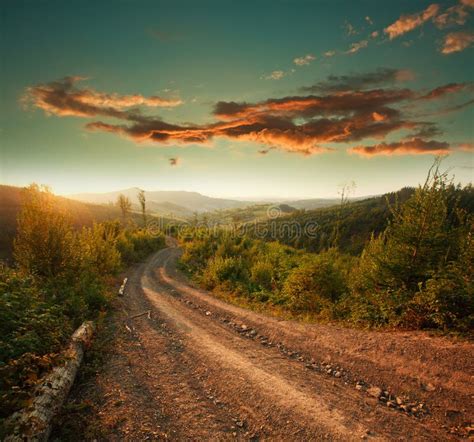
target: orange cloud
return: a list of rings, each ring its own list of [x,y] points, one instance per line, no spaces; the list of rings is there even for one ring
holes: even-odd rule
[[[439,98],[445,95],[459,92],[468,88],[468,85],[464,83],[449,83],[451,84],[444,85],[436,88],[432,90],[428,93],[420,97],[421,100],[430,100]]]
[[[387,135],[402,129],[412,131],[412,140],[404,140],[396,145],[381,143],[374,147],[369,146],[353,148],[354,152],[364,153],[368,156],[381,152],[395,152],[420,153],[420,146],[433,146],[434,142],[422,140],[441,133],[434,123],[415,121],[405,105],[420,100],[420,94],[410,89],[384,88],[379,85],[405,80],[414,77],[410,72],[392,69],[380,69],[373,72],[331,77],[307,89],[321,92],[317,94],[289,96],[269,99],[254,103],[238,102],[216,102],[212,116],[214,120],[205,124],[180,124],[167,122],[156,116],[146,116],[132,106],[155,105],[159,97],[145,97],[133,95],[106,94],[76,87],[77,77],[70,77],[56,82],[30,87],[27,94],[33,105],[50,114],[91,118],[101,116],[118,120],[115,124],[108,121],[92,121],[86,125],[87,130],[113,133],[140,143],[187,145],[192,144],[211,145],[213,139],[219,137],[242,141],[250,141],[263,145],[262,151],[274,148],[307,155],[331,151],[326,143],[346,143],[359,141],[369,138],[383,140]],[[461,89],[457,84],[448,84],[435,89],[421,97],[432,100]],[[439,150],[446,148],[443,143]],[[457,107],[469,105],[465,103]]]
[[[414,138],[408,141],[403,141],[391,143],[385,143],[385,142],[371,146],[356,146],[350,149],[349,152],[366,157],[371,157],[379,155],[404,155],[409,154],[413,155],[428,154],[440,155],[441,154],[446,154],[450,152],[450,146],[448,143],[431,140],[432,141],[426,141],[419,138]]]
[[[172,107],[180,105],[182,101],[178,99],[167,99],[156,96],[146,97],[137,94],[131,95],[108,94],[90,89],[80,89],[75,86],[77,82],[87,79],[83,77],[71,76],[57,81],[46,84],[42,84],[27,88],[22,100],[24,104],[30,103],[50,114],[54,114],[60,116],[69,116],[90,117],[100,115],[108,116],[118,118],[127,118],[130,114],[124,112],[124,109],[136,106],[157,107]]]
[[[444,13],[440,14],[433,19],[434,24],[440,29],[443,29],[455,25],[464,25],[467,20],[469,13],[465,7],[461,4],[462,5],[456,5],[447,9]]]
[[[424,11],[417,13],[409,15],[403,15],[396,21],[392,24],[383,30],[387,35],[388,33],[390,39],[393,39],[413,30],[422,25],[427,21],[434,18],[438,14],[439,10],[439,4],[430,4]]]
[[[470,152],[474,152],[474,143],[460,143],[458,146],[459,149],[463,151]]]
[[[443,45],[440,52],[446,55],[456,52],[459,52],[464,50],[471,46],[474,42],[474,33],[470,32],[460,31],[450,33],[445,37]]]

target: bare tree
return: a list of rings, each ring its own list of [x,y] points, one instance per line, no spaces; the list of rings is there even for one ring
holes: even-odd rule
[[[344,209],[349,203],[350,196],[354,193],[356,188],[356,183],[353,181],[343,184],[340,191],[338,192],[341,196],[336,225],[334,230],[333,243],[333,247],[338,247],[340,239],[340,229],[342,221]]]
[[[145,230],[147,228],[147,224],[146,207],[146,200],[145,191],[141,189],[139,189],[137,196],[139,203],[141,207],[142,214],[144,226]]]

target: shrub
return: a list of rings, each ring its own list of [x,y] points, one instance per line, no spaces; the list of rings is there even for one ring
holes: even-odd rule
[[[230,287],[235,288],[241,283],[246,282],[248,278],[247,270],[244,266],[241,258],[224,258],[217,256],[209,261],[203,273],[201,280],[204,286],[208,288],[213,288],[228,282]]]
[[[256,261],[250,270],[250,278],[251,282],[255,285],[257,289],[271,290],[274,276],[274,271],[273,267],[270,262],[266,261]]]
[[[336,301],[346,292],[347,288],[341,272],[337,269],[328,255],[320,255],[305,262],[290,273],[284,284],[283,293],[288,297],[288,304],[291,309],[296,312],[300,312],[319,313],[323,310],[330,310]]]

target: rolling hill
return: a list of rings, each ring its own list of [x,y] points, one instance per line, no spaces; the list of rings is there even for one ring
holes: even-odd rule
[[[319,252],[335,245],[341,250],[353,254],[359,254],[372,234],[378,234],[384,230],[392,215],[390,207],[396,204],[405,202],[414,192],[414,188],[404,188],[398,191],[375,197],[350,202],[346,204],[306,211],[302,210],[280,217],[255,223],[244,224],[245,231],[252,236],[267,240],[274,240],[298,248],[302,248],[312,252]],[[451,188],[450,203],[452,207],[457,200],[457,206],[465,210],[469,213],[474,213],[474,189],[470,186],[466,186],[463,190],[453,186]]]
[[[9,259],[11,256],[13,239],[16,232],[16,219],[21,207],[22,193],[22,188],[18,187],[4,185],[0,185],[0,259]],[[122,216],[119,208],[111,205],[101,205],[83,202],[61,197],[56,197],[62,206],[70,213],[75,227],[89,226],[96,222],[118,219]],[[141,216],[138,213],[132,214],[138,225],[141,221]],[[165,223],[172,220],[164,218]]]
[[[318,198],[294,200],[268,201],[254,201],[227,199],[210,197],[197,192],[181,191],[145,191],[147,202],[147,207],[150,213],[161,215],[170,215],[181,218],[190,218],[196,213],[200,214],[218,211],[224,211],[241,209],[246,210],[251,207],[284,204],[293,208],[310,210],[320,208],[332,206],[339,203],[339,198]],[[138,201],[137,196],[139,188],[134,187],[127,189],[105,193],[86,193],[69,195],[68,198],[85,202],[99,204],[108,204],[115,203],[120,194],[127,196],[131,201],[135,208],[138,208]],[[368,198],[366,197],[352,199],[354,200]]]
[[[167,213],[171,207],[171,212],[182,213],[188,213],[191,215],[195,212],[200,213],[218,210],[245,207],[252,203],[245,201],[240,201],[228,199],[215,198],[203,195],[197,192],[179,191],[145,191],[147,205],[152,213],[155,207],[157,212],[163,211]],[[100,204],[114,203],[120,194],[127,196],[131,201],[133,205],[138,206],[138,201],[137,196],[139,188],[130,188],[123,190],[105,193],[89,193],[69,195],[68,198],[85,202]]]

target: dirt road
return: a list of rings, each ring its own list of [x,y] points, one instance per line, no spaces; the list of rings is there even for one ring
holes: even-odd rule
[[[474,350],[472,343],[428,335],[424,333],[370,332],[326,325],[311,325],[273,319],[222,302],[204,291],[194,288],[176,270],[175,265],[180,249],[170,247],[159,252],[131,273],[121,312],[116,318],[116,336],[105,367],[96,376],[92,385],[82,386],[72,394],[71,402],[90,401],[92,413],[82,435],[82,439],[127,440],[343,440],[458,440],[469,436],[472,419],[473,380],[472,361]],[[150,314],[129,318],[150,310]]]

